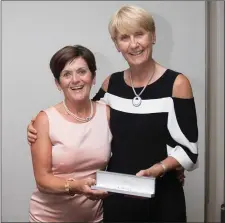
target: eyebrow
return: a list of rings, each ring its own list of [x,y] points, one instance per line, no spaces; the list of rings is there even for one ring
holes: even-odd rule
[[[89,69],[86,67],[80,67],[76,70],[85,69]],[[73,69],[69,70],[62,70],[62,72],[71,72],[72,70]]]
[[[62,70],[62,72],[70,72],[72,70]]]

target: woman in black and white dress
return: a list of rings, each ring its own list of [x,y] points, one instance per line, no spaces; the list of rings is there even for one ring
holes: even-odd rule
[[[114,172],[130,174],[136,174],[139,176],[153,176],[157,178],[156,183],[156,193],[154,198],[148,199],[144,199],[132,198],[117,194],[112,195],[104,199],[104,222],[139,222],[143,221],[148,222],[153,222],[157,221],[164,222],[186,222],[186,212],[185,201],[182,183],[178,179],[176,175],[176,168],[182,167],[189,171],[195,169],[198,156],[197,142],[198,138],[198,131],[195,104],[190,83],[186,76],[178,72],[165,68],[156,62],[152,57],[153,46],[156,42],[155,27],[152,17],[143,9],[133,6],[125,6],[116,12],[109,24],[109,31],[117,49],[123,56],[129,65],[127,70],[114,73],[105,80],[101,88],[94,98],[94,100],[102,100],[110,106],[110,115],[111,113],[110,125],[113,138],[111,145],[112,156],[109,162],[107,170]]]

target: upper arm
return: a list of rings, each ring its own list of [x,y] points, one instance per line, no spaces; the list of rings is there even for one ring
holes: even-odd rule
[[[106,92],[108,91],[109,80],[110,80],[111,75],[109,75],[104,81],[102,85],[102,89]]]
[[[101,87],[94,97],[91,99],[94,101],[99,101],[104,98],[105,94],[108,90],[109,83],[110,77],[109,75],[104,81]],[[104,100],[101,102],[105,102],[103,103],[108,104],[107,101],[108,100]]]
[[[41,178],[52,172],[52,146],[51,141],[49,137],[49,121],[47,116],[45,112],[40,112],[37,116],[35,121],[34,123],[34,127],[37,131],[37,140],[32,144],[31,149],[32,159],[35,178],[38,184],[39,181],[40,183]]]
[[[192,170],[196,168],[196,164],[198,156],[198,149],[197,145],[198,137],[198,133],[197,118],[194,100],[190,83],[188,78],[181,74],[177,76],[177,77],[174,83],[173,90],[173,100],[172,98],[173,104],[171,110],[168,117],[168,124],[167,124],[170,135],[173,140],[168,144],[171,148],[169,154],[173,157],[187,170]]]
[[[181,74],[179,74],[175,80],[173,87],[173,91],[172,96],[178,98],[182,98],[186,99],[194,97],[193,96],[191,85],[188,79],[185,75]]]

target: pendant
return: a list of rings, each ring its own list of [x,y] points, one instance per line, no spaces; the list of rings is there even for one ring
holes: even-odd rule
[[[142,101],[142,100],[139,96],[135,96],[132,101],[133,105],[136,107],[140,106]]]

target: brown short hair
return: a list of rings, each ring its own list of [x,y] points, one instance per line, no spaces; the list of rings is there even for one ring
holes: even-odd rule
[[[96,62],[94,54],[87,48],[83,46],[79,45],[74,45],[76,46],[66,46],[56,52],[52,57],[50,61],[50,68],[56,80],[59,82],[60,73],[68,62],[72,62],[75,59],[80,57],[84,59],[86,62],[92,74],[93,79],[94,78],[96,73]]]

